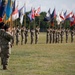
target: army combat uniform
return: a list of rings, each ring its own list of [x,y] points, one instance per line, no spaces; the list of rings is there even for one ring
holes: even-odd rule
[[[28,29],[26,28],[24,32],[25,38],[25,45],[27,43],[28,37]]]
[[[30,33],[31,31],[31,45],[33,43],[34,39],[34,34],[35,30],[33,29],[31,29]]]
[[[50,30],[51,29],[47,28],[46,33],[46,43],[50,42],[49,41]]]
[[[71,44],[74,40],[74,32],[75,31],[71,30]]]
[[[64,32],[62,28],[60,33],[61,37],[61,44],[63,41]]]
[[[52,43],[52,29],[50,29],[50,43]]]
[[[13,40],[13,36],[9,34],[10,33],[3,31],[5,30],[0,30],[0,36],[3,38],[1,39],[0,37],[1,42],[1,64],[3,65],[3,69],[6,69],[6,67],[8,64],[8,60],[11,53],[11,40]]]
[[[39,37],[39,30],[38,26],[35,30],[35,44],[37,44]]]
[[[66,44],[68,41],[69,30],[67,28],[65,32],[66,34]]]
[[[22,27],[21,30],[21,45],[23,45],[24,35],[24,27]]]

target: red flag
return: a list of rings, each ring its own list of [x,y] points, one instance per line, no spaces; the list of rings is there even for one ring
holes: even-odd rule
[[[73,16],[73,12],[70,12],[66,17],[66,19]]]
[[[56,12],[55,7],[51,15],[52,20],[53,19],[56,18]]]
[[[62,20],[66,20],[65,19],[63,11],[60,13],[60,17]]]
[[[36,10],[35,11],[35,16],[40,16],[41,7],[40,9],[40,7]]]
[[[33,20],[34,18],[35,20],[35,9],[33,7],[32,12],[31,16]]]
[[[73,26],[75,23],[75,15],[73,13],[73,15],[70,19],[70,26]]]
[[[19,18],[19,14],[18,9],[17,7],[12,14],[12,21],[17,20],[15,19]]]

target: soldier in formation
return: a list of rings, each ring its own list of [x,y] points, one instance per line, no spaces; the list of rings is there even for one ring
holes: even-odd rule
[[[35,31],[33,27],[30,31],[31,35],[31,44],[33,44],[34,40],[34,35]]]
[[[64,39],[63,35],[64,37],[64,29],[62,28],[60,32],[61,38],[61,44],[63,41],[63,37]]]
[[[28,39],[28,28],[26,27],[24,32],[25,38],[25,45],[27,43]]]
[[[69,30],[68,27],[65,31],[66,37],[66,43],[68,43],[68,38],[69,34]]]
[[[53,37],[52,32],[52,28],[50,28],[50,43],[52,43],[52,35]]]
[[[46,43],[49,43],[49,37],[50,31],[49,27],[47,27],[46,32]]]
[[[36,26],[35,31],[35,44],[39,43],[38,42],[39,36],[39,30],[40,30],[39,26]]]
[[[24,35],[24,26],[22,24],[21,29],[21,45],[23,45]]]
[[[71,43],[73,43],[74,39],[74,30],[71,30]]]
[[[20,30],[18,25],[17,24],[16,31],[16,45],[18,45],[19,41]]]

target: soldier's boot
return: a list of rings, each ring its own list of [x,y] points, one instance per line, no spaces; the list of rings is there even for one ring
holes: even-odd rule
[[[7,70],[7,65],[3,65],[3,70]]]

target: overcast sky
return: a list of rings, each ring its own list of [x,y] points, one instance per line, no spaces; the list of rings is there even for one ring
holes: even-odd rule
[[[41,11],[46,11],[47,12],[50,7],[51,11],[52,12],[55,7],[56,11],[57,12],[61,12],[62,10],[65,11],[67,10],[68,12],[72,11],[75,12],[75,0],[16,0],[19,1],[19,7],[23,5],[25,2],[26,4],[26,11],[30,11],[32,6],[33,7],[36,9],[40,6],[41,7]]]

